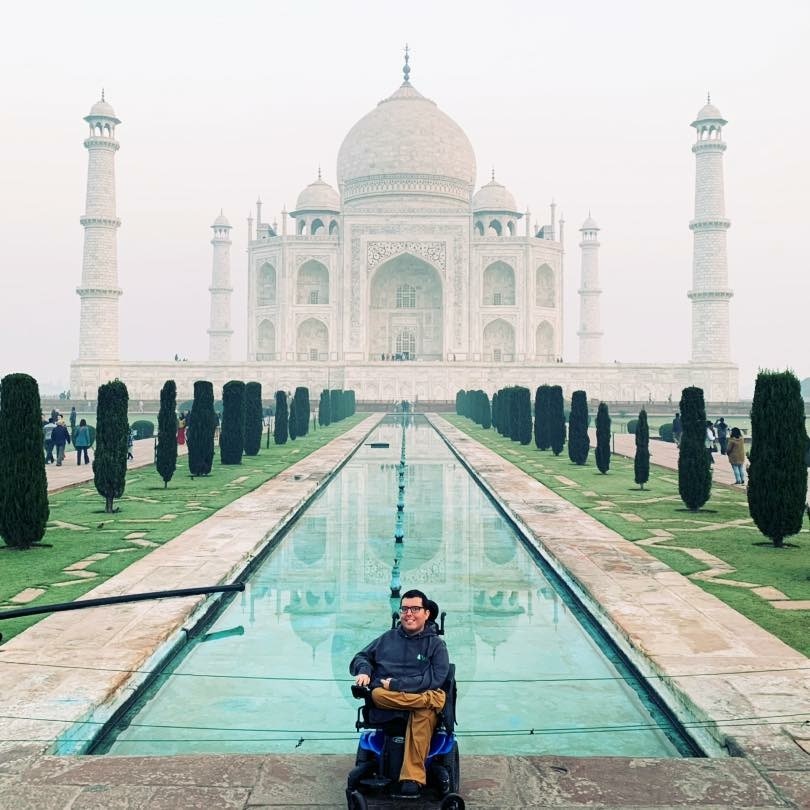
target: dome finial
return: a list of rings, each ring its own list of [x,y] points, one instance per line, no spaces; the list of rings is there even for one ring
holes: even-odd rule
[[[105,90],[106,89],[102,88],[101,99],[101,101],[105,101]]]
[[[491,169],[491,182],[494,182],[495,180],[495,173],[494,164]]]
[[[403,70],[404,83],[409,83],[409,76],[410,72],[409,61],[409,47],[406,42],[404,50],[404,58],[405,62]]]
[[[318,180],[320,181],[322,180],[322,176],[321,167],[319,163],[318,170]]]
[[[707,104],[709,104],[711,103],[711,99],[710,92],[707,92]]]

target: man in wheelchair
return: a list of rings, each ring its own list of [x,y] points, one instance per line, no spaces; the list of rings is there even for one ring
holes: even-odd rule
[[[438,721],[438,714],[445,706],[446,696],[442,688],[450,671],[448,651],[435,623],[436,606],[420,590],[409,590],[400,599],[400,625],[384,633],[355,655],[350,665],[350,673],[355,676],[354,694],[360,698],[367,689],[375,710],[374,720],[382,723],[404,711],[408,712],[403,761],[399,776],[401,796],[416,797],[426,782],[425,760],[428,756],[431,740]]]

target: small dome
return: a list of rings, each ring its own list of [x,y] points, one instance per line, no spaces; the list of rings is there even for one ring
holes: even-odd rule
[[[514,196],[503,185],[499,183],[493,178],[490,182],[483,186],[473,197],[473,210],[477,211],[518,213]]]
[[[305,211],[319,211],[340,212],[340,197],[335,189],[319,177],[316,181],[307,186],[299,195],[297,200],[295,213]]]
[[[582,231],[591,230],[600,230],[598,225],[594,219],[589,215],[583,223],[580,230]]]
[[[212,227],[217,228],[230,228],[232,227],[227,219],[224,215],[222,209],[219,216],[217,216],[212,226]]]
[[[698,113],[696,118],[690,126],[697,127],[706,122],[714,122],[724,125],[728,122],[723,117],[719,109],[708,100]]]
[[[87,117],[100,117],[112,119],[117,123],[120,123],[116,116],[112,106],[102,97],[102,99],[95,103],[92,107]]]

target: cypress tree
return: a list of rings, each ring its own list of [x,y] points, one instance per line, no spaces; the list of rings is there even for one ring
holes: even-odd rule
[[[573,391],[569,420],[569,432],[568,451],[570,460],[574,463],[580,465],[586,464],[590,447],[590,441],[588,433],[588,415],[587,396],[585,390]]]
[[[499,407],[498,403],[499,397],[499,392],[497,391],[492,395],[491,410],[491,423],[493,428],[499,433],[499,422],[498,411]]]
[[[683,430],[679,452],[678,467],[679,492],[683,502],[690,511],[697,511],[707,502],[710,496],[712,482],[711,461],[709,453],[705,445],[706,435],[706,414],[702,388],[688,387],[683,389],[680,404],[680,410]]]
[[[635,482],[639,485],[642,490],[649,479],[650,466],[649,437],[649,431],[648,420],[646,410],[642,409],[639,414],[635,437],[635,442],[636,448],[634,462]]]
[[[597,467],[601,473],[606,474],[609,470],[611,454],[611,421],[609,413],[608,406],[605,402],[600,402],[598,409],[596,420],[596,439],[595,458]]]
[[[39,542],[44,536],[49,515],[46,472],[44,463],[41,401],[36,380],[27,374],[16,373],[5,376],[0,383],[0,535],[9,547],[26,549]]]
[[[461,411],[462,411],[462,402],[465,391],[462,389],[457,392],[456,397],[456,415],[463,415]]]
[[[330,395],[328,390],[322,390],[320,397],[318,416],[319,425],[326,426],[331,425],[330,406]]]
[[[98,390],[96,424],[96,448],[93,462],[94,484],[99,494],[105,498],[105,513],[112,513],[114,499],[123,496],[126,481],[127,443],[129,428],[127,416],[128,408],[128,393],[125,384],[118,379],[100,386]]]
[[[162,387],[160,394],[160,408],[158,416],[158,432],[156,452],[156,468],[166,487],[176,471],[177,457],[177,439],[178,421],[176,409],[176,384],[174,380],[167,380]]]
[[[804,407],[800,383],[793,373],[762,371],[757,376],[751,414],[751,427],[753,444],[749,459],[748,500],[751,516],[760,531],[778,548],[783,547],[785,537],[798,533],[801,529],[807,490],[807,467],[805,461],[807,442]]]
[[[298,428],[296,410],[296,402],[294,396],[289,400],[288,429],[289,439],[293,442],[298,436]]]
[[[491,406],[488,394],[481,390],[481,426],[485,429],[490,429],[492,423],[491,410]]]
[[[546,396],[547,400],[548,442],[555,456],[559,456],[565,444],[566,430],[563,393],[561,386],[549,386]]]
[[[341,411],[341,403],[340,390],[334,389],[330,391],[330,409],[331,419],[332,423],[340,421],[343,417]]]
[[[514,395],[516,404],[516,408],[515,412],[517,421],[516,432],[517,433],[516,440],[523,445],[529,445],[532,439],[532,418],[531,395],[529,389],[522,386],[516,386]]]
[[[223,409],[219,443],[221,464],[234,465],[241,464],[244,451],[245,427],[245,383],[237,380],[231,380],[223,386]]]
[[[205,476],[210,474],[212,468],[214,455],[214,438],[216,427],[216,415],[214,409],[214,401],[213,386],[210,381],[195,381],[194,386],[194,398],[187,431],[188,457],[189,471],[192,477]]]
[[[347,416],[353,416],[356,412],[356,399],[354,390],[349,390],[346,392],[347,400],[347,407],[348,409]]]
[[[288,438],[288,410],[286,393],[282,390],[278,390],[275,395],[275,411],[274,434],[274,444],[281,445],[285,444]]]
[[[296,436],[302,437],[307,435],[309,430],[310,411],[309,388],[300,386],[295,389],[294,398],[296,426]]]
[[[548,386],[542,385],[536,388],[534,404],[534,438],[536,447],[540,450],[547,449],[549,445],[543,446],[546,438],[544,434],[545,419],[544,416],[544,397]]]
[[[245,456],[255,456],[259,453],[263,429],[262,387],[260,382],[248,382],[245,386],[245,402],[244,406],[245,418],[244,450]]]

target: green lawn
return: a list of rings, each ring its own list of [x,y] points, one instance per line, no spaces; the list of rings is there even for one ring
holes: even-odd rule
[[[677,471],[652,465],[649,482],[643,491],[634,483],[633,460],[613,455],[608,475],[601,475],[596,468],[592,449],[586,466],[575,466],[567,457],[567,447],[556,459],[550,451],[539,452],[533,444],[522,446],[498,435],[495,430],[484,430],[464,417],[446,414],[448,421],[505,458],[596,519],[630,541],[650,538],[652,529],[664,529],[673,534],[673,539],[648,548],[649,552],[680,573],[688,575],[707,568],[687,554],[671,547],[701,548],[737,569],[726,578],[777,588],[792,599],[810,600],[810,533],[805,521],[801,533],[786,540],[791,546],[781,550],[775,549],[759,532],[751,521],[745,495],[742,491],[719,485],[713,487],[711,499],[700,512],[693,514],[686,510],[678,496]],[[810,611],[781,611],[746,589],[695,580],[696,584],[713,594],[805,655],[810,655],[810,634],[807,630]],[[563,477],[577,484],[571,487],[555,476]],[[622,515],[638,516],[642,522],[635,522]]]
[[[152,466],[136,468],[128,472],[125,496],[115,503],[121,510],[112,515],[104,514],[104,502],[90,481],[50,496],[50,519],[43,543],[52,545],[17,551],[0,544],[0,604],[27,588],[44,588],[45,592],[28,605],[35,605],[74,600],[153,550],[275,476],[280,472],[359,423],[368,414],[357,414],[347,419],[284,445],[265,448],[265,439],[258,457],[244,457],[241,466],[221,466],[217,451],[211,475],[193,479],[188,475],[187,456],[179,457],[177,470],[167,489]],[[45,616],[41,615],[0,621],[0,631],[6,641]],[[93,562],[86,570],[98,575],[82,580],[80,574],[67,572],[65,568],[94,554],[109,555]],[[132,540],[156,545],[140,545]]]

